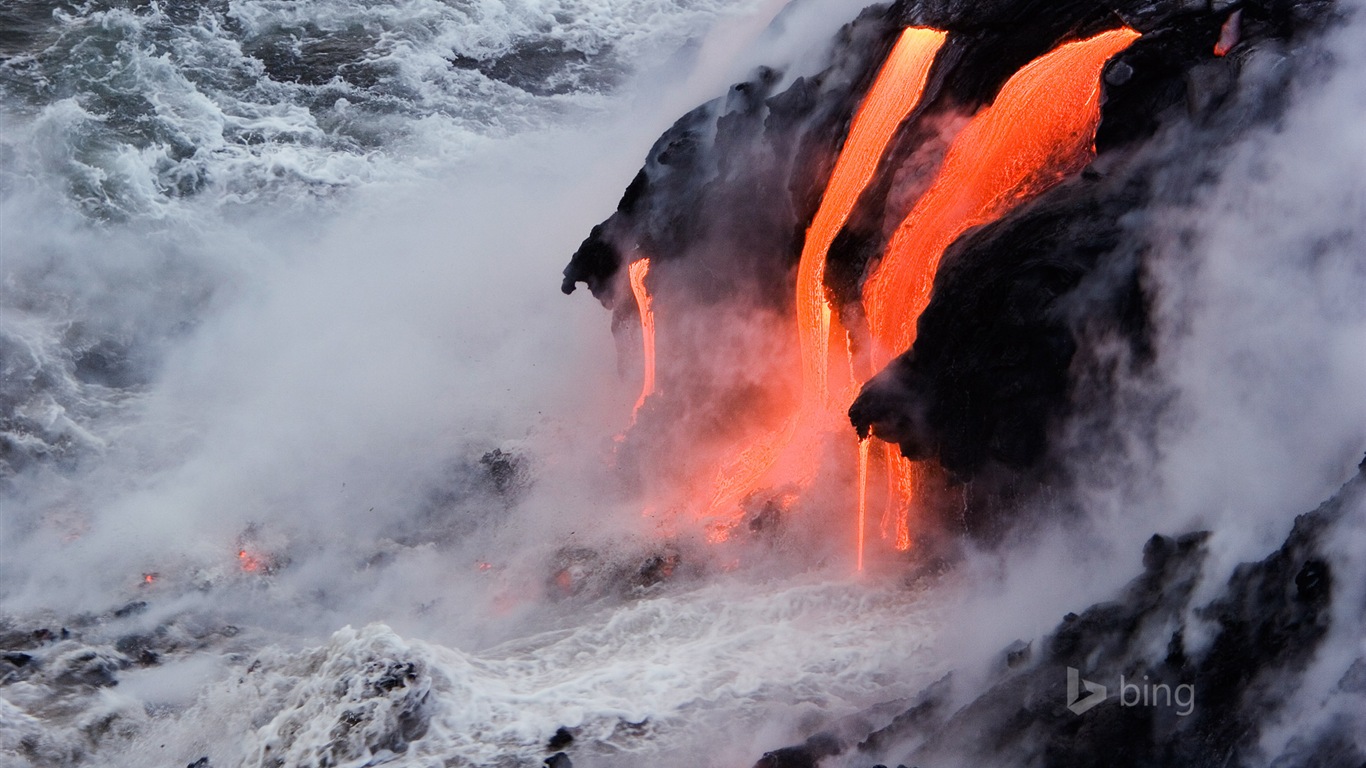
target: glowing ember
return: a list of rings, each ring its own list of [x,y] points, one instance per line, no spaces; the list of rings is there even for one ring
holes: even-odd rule
[[[237,557],[239,562],[239,566],[243,572],[254,573],[263,571],[265,564],[263,560],[244,549],[238,552]]]
[[[630,263],[628,270],[629,283],[637,305],[642,332],[644,373],[642,390],[634,406],[632,414],[632,423],[634,423],[641,408],[649,395],[653,393],[655,385],[655,328],[651,297],[644,283],[649,271],[649,258],[642,258]]]
[[[142,583],[145,585],[150,585],[156,582],[159,577],[159,574],[154,572],[151,572],[142,574]]]
[[[917,320],[929,302],[932,285],[944,250],[968,229],[997,219],[1028,198],[1046,190],[1085,165],[1094,154],[1094,139],[1100,117],[1101,71],[1106,62],[1141,36],[1133,29],[1123,28],[1061,46],[1023,68],[1004,85],[994,103],[980,112],[954,140],[933,183],[893,235],[881,262],[863,287],[864,307],[874,341],[873,359],[878,368],[915,342]],[[896,541],[899,549],[911,545],[905,517],[915,486],[914,469],[903,459],[888,452],[889,482],[895,489],[891,502],[897,505]]]

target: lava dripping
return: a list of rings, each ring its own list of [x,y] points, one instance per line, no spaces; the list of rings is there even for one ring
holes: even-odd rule
[[[643,382],[640,394],[633,408],[631,422],[635,423],[641,409],[649,396],[653,393],[655,385],[655,327],[651,296],[644,282],[649,272],[650,263],[648,258],[642,258],[630,263],[628,267],[628,275],[630,286],[636,302],[642,333],[643,355]]]
[[[1141,35],[1127,26],[1060,46],[1021,69],[1005,83],[994,103],[980,111],[954,140],[935,179],[894,233],[880,263],[864,285],[863,302],[873,340],[874,364],[880,368],[915,342],[917,320],[929,302],[932,285],[944,250],[968,229],[998,219],[1029,198],[1042,193],[1082,168],[1094,155],[1094,138],[1100,122],[1101,71],[1107,62]],[[898,549],[910,547],[906,518],[918,479],[908,462],[889,451],[889,487],[897,489],[888,502],[895,505]]]
[[[797,323],[802,361],[802,400],[799,412],[777,429],[728,460],[714,483],[715,491],[707,512],[715,538],[722,538],[737,518],[735,511],[743,499],[755,491],[796,440],[804,456],[794,458],[796,482],[804,484],[817,473],[817,459],[812,448],[846,403],[832,404],[829,390],[831,338],[847,339],[826,295],[825,275],[828,250],[872,178],[892,136],[920,102],[932,64],[947,35],[939,30],[912,27],[903,30],[855,115],[805,239],[798,267],[796,294]],[[852,397],[853,381],[851,376],[848,388]],[[857,536],[862,547],[862,525]]]

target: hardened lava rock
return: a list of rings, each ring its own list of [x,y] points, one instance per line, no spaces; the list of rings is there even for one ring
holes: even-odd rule
[[[1053,632],[1039,642],[1042,652],[1022,657],[1007,650],[988,682],[969,696],[967,705],[953,703],[954,675],[939,680],[885,726],[845,740],[835,751],[858,764],[953,765],[1024,765],[1066,768],[1134,768],[1274,765],[1278,768],[1361,767],[1366,756],[1357,745],[1366,688],[1366,659],[1319,658],[1336,616],[1358,623],[1366,617],[1360,605],[1335,612],[1336,578],[1328,553],[1335,539],[1353,535],[1366,503],[1366,475],[1360,474],[1316,510],[1299,516],[1282,546],[1262,560],[1238,565],[1212,599],[1199,597],[1196,587],[1209,576],[1208,534],[1194,533],[1176,537],[1154,535],[1143,548],[1143,572],[1111,600],[1065,616]],[[1320,676],[1341,666],[1346,672],[1311,706],[1292,706],[1316,662]],[[756,766],[815,765],[809,743],[770,752]],[[1295,735],[1276,753],[1264,754],[1259,739],[1269,725],[1295,723]],[[1069,689],[1069,667],[1079,679],[1106,685],[1104,697],[1092,706]],[[1189,641],[1194,631],[1214,633],[1203,643]]]
[[[823,71],[789,80],[770,68],[680,118],[654,145],[611,216],[593,228],[564,271],[563,291],[584,283],[614,314],[614,327],[629,328],[636,309],[620,266],[647,257],[663,276],[654,297],[657,313],[742,304],[781,314],[793,312],[793,280],[805,236],[855,112],[901,29],[919,24],[949,31],[918,106],[899,129],[828,253],[825,287],[858,345],[862,285],[943,154],[942,128],[990,103],[1007,77],[1059,44],[1127,24],[1143,34],[1103,71],[1102,118],[1096,137],[1097,157],[1090,167],[990,224],[969,230],[947,249],[914,345],[868,382],[849,412],[855,430],[898,444],[907,457],[936,461],[957,481],[975,484],[963,521],[970,532],[991,529],[1003,509],[1020,505],[999,501],[1058,481],[1050,455],[1061,425],[1079,413],[1102,414],[1117,376],[1142,369],[1151,359],[1148,316],[1152,297],[1144,276],[1153,248],[1125,216],[1181,190],[1193,199],[1216,178],[1224,150],[1250,128],[1269,124],[1282,112],[1287,74],[1277,83],[1244,74],[1247,61],[1283,55],[1324,27],[1334,12],[1331,2],[1283,0],[1220,2],[950,0],[871,6],[840,31]]]

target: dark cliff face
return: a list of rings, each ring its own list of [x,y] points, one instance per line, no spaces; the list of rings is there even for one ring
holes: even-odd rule
[[[643,168],[624,192],[616,212],[591,232],[564,271],[563,289],[567,294],[582,282],[607,306],[617,306],[620,281],[615,279],[623,263],[643,255],[660,262],[686,259],[696,264],[684,289],[691,300],[706,302],[743,296],[745,300],[781,306],[791,301],[785,288],[800,251],[802,235],[819,202],[820,195],[854,111],[899,31],[889,10],[870,9],[842,30],[832,64],[815,77],[797,79],[779,93],[774,92],[782,73],[761,68],[751,80],[733,86],[726,95],[701,106],[679,119],[652,147]]]
[[[1174,195],[1195,199],[1216,174],[1222,149],[1251,127],[1275,120],[1291,65],[1274,78],[1245,75],[1247,61],[1280,56],[1320,29],[1333,10],[1327,2],[1270,0],[1240,3],[998,0],[991,2],[903,2],[869,8],[840,32],[828,67],[815,76],[786,81],[770,69],[684,116],[658,140],[612,216],[593,229],[563,273],[566,293],[582,282],[624,323],[635,312],[622,265],[645,256],[669,275],[657,284],[656,307],[739,305],[791,317],[795,273],[803,238],[855,111],[900,28],[921,24],[949,30],[919,106],[901,127],[829,253],[825,283],[848,328],[861,327],[861,285],[943,156],[943,125],[990,102],[1003,82],[1021,66],[1065,41],[1127,23],[1145,34],[1106,67],[1097,159],[1087,169],[989,225],[970,230],[947,250],[914,345],[866,384],[849,412],[855,430],[898,445],[908,458],[935,460],[977,500],[957,522],[978,533],[996,526],[1001,500],[1059,480],[1050,456],[1059,424],[1084,408],[1094,421],[1119,370],[1138,370],[1150,360],[1145,233],[1124,221],[1127,214]],[[1235,31],[1236,44],[1221,57],[1214,49],[1227,26]]]

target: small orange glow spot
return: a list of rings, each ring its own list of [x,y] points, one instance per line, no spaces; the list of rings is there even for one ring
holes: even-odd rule
[[[254,573],[262,570],[263,562],[257,557],[248,552],[244,549],[238,552],[239,565],[242,571],[249,573]]]
[[[1242,10],[1238,9],[1231,13],[1222,26],[1220,34],[1213,51],[1216,56],[1223,57],[1239,42],[1241,35],[1241,20]]]
[[[655,385],[655,325],[651,297],[644,283],[650,267],[649,258],[642,258],[630,263],[628,267],[629,283],[636,302],[642,331],[644,376],[642,390],[633,408],[632,423],[634,424],[639,412],[649,395],[653,393]]]
[[[575,581],[574,576],[567,568],[558,572],[554,578],[554,583],[563,595],[567,596],[573,594],[575,587]]]
[[[147,586],[156,582],[160,574],[154,573],[144,573],[142,576],[142,583]]]
[[[479,571],[484,572],[491,570],[493,568],[492,564],[488,562],[481,561],[477,563],[477,567]]]

